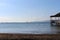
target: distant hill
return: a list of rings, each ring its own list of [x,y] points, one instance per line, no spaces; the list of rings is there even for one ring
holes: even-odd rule
[[[12,23],[10,24],[14,23],[12,24],[18,23],[16,24],[23,23],[39,23],[46,22],[44,23],[49,22],[51,21],[47,20],[45,21],[39,21],[27,22],[0,22],[3,24],[7,24],[5,23],[9,24]]]

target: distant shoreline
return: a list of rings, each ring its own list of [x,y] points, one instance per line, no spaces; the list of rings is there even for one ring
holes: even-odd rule
[[[47,23],[51,22],[49,21],[45,22],[0,22],[0,24],[9,23],[14,23],[12,24],[17,23],[17,24],[20,23],[45,23],[49,22]]]

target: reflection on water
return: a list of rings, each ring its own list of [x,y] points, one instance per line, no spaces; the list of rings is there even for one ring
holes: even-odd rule
[[[29,34],[55,34],[60,33],[60,27],[58,26],[51,26],[49,22],[39,22],[35,23],[6,23],[0,24],[0,33],[16,33]]]
[[[60,26],[51,26],[51,28],[52,32],[59,33],[60,33]]]

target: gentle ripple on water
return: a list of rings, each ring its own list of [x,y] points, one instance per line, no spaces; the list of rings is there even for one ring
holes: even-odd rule
[[[47,22],[48,23],[43,22],[41,23],[23,23],[15,24],[17,23],[13,24],[0,24],[0,33],[21,33],[26,34],[24,33],[29,34],[53,34],[60,33],[60,27],[49,26],[51,25]]]

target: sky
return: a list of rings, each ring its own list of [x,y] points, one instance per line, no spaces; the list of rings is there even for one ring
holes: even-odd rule
[[[55,15],[56,14],[59,12],[60,12],[60,0],[0,0],[0,22],[27,22],[38,21],[42,21],[49,20],[51,15]]]

